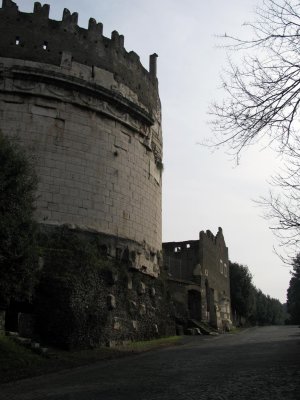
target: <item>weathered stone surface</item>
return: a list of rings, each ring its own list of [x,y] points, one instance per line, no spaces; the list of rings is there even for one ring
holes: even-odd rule
[[[132,290],[133,286],[132,280],[130,276],[128,276],[127,281],[127,288],[130,290]]]
[[[119,331],[121,328],[121,324],[120,320],[116,317],[114,317],[113,324],[113,329]]]
[[[114,341],[119,344],[127,340],[135,340],[150,339],[157,336],[155,325],[158,325],[159,335],[173,335],[175,331],[175,325],[170,316],[167,293],[164,283],[159,279],[154,278],[137,271],[129,271],[126,265],[119,264],[118,271],[120,278],[114,285],[108,285],[106,280],[108,268],[117,268],[109,264],[100,268],[96,265],[94,269],[85,265],[83,276],[75,268],[73,279],[61,280],[57,277],[49,275],[38,291],[39,297],[36,307],[39,334],[43,339],[43,343],[69,348],[98,346],[100,344],[105,344],[109,341]],[[67,263],[71,261],[61,253],[52,251],[49,257],[45,256],[45,272],[48,268],[61,270],[62,266],[68,270],[73,267]],[[137,288],[142,278],[147,288],[151,286],[155,287],[156,293],[156,308],[152,307],[153,299],[147,289],[143,294],[137,294]],[[129,275],[133,286],[132,290],[127,289],[126,280]]]
[[[228,252],[221,227],[215,236],[209,231],[200,231],[199,240],[195,240],[180,242],[169,242],[163,244],[163,248],[166,266],[169,273],[169,287],[174,306],[174,315],[177,320],[181,320],[183,325],[188,326],[188,320],[205,321],[221,331],[224,330],[223,326],[226,320],[226,325],[231,325],[230,304],[230,291],[228,266],[229,264]]]
[[[140,316],[144,316],[146,313],[146,308],[145,304],[141,304],[139,308],[139,312]]]
[[[106,273],[107,277],[106,275],[106,280],[109,285],[113,285],[118,281],[119,277],[117,272],[112,270],[111,271],[107,271]]]
[[[17,332],[10,331],[6,332],[6,335],[12,337],[18,337],[19,335],[19,333]]]
[[[31,342],[31,348],[35,350],[40,348],[40,343],[36,342]]]
[[[50,350],[46,347],[40,347],[40,354],[45,355],[47,355],[49,351]]]
[[[117,343],[117,342],[113,340],[110,340],[106,342],[106,346],[111,348],[116,347]]]
[[[161,250],[161,173],[162,143],[160,105],[155,68],[148,72],[142,66],[136,54],[125,50],[120,34],[109,39],[95,32],[93,23],[87,31],[70,20],[54,21],[39,13],[23,13],[14,8],[16,15],[12,19],[10,8],[3,6],[0,10],[0,56],[1,94],[0,130],[6,135],[18,139],[34,161],[39,180],[35,216],[39,223],[51,225],[67,224],[71,227],[111,236],[115,239],[108,247],[109,254],[123,254],[126,250],[137,257],[127,257],[133,267],[153,276],[159,276],[159,266],[156,257],[149,258],[147,254],[158,254]]]
[[[29,338],[20,337],[16,337],[14,340],[18,343],[24,345],[22,346],[30,347],[31,345],[31,339]]]
[[[103,36],[102,25],[91,19],[87,30],[77,26],[78,15],[65,10],[62,21],[49,20],[49,7],[35,2],[34,13],[19,12],[17,4],[6,0],[0,9],[0,128],[4,135],[18,140],[35,164],[39,182],[36,203],[35,217],[43,234],[48,236],[55,227],[62,227],[97,242],[102,256],[119,261],[118,267],[86,272],[81,266],[66,278],[58,273],[65,264],[71,269],[72,265],[66,254],[58,253],[55,257],[45,253],[39,260],[40,272],[48,271],[47,282],[41,280],[36,304],[39,335],[54,344],[65,347],[88,346],[154,337],[156,332],[153,325],[157,324],[161,335],[175,330],[169,319],[166,291],[160,280],[161,254],[161,191],[162,151],[161,113],[156,74],[156,55],[151,55],[149,72],[141,65],[138,55],[124,49],[124,38],[114,31],[110,39]],[[132,327],[131,320],[137,321],[137,328]],[[154,287],[151,295],[146,287]],[[116,317],[121,323],[113,322]],[[152,307],[155,300],[155,313]]]
[[[189,328],[186,330],[186,334],[189,335],[195,335],[195,333],[196,333],[194,328]]]
[[[145,293],[146,291],[146,287],[144,283],[144,282],[141,281],[138,286],[138,294],[140,294],[140,295]]]
[[[107,305],[108,309],[110,309],[111,310],[116,308],[116,300],[114,295],[110,294],[107,297]]]
[[[138,325],[137,321],[132,321],[132,326],[135,332],[136,331],[138,330]]]

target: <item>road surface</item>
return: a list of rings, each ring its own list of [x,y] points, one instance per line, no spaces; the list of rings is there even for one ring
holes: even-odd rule
[[[99,362],[96,364],[3,385],[0,386],[0,399],[11,400],[200,400],[257,400],[292,400],[300,399],[300,328],[293,326],[251,328],[238,334],[229,334],[213,337],[201,336],[184,338],[183,345],[124,358]]]

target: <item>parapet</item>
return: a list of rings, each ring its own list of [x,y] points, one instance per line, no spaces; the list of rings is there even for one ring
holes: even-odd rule
[[[201,241],[206,240],[206,242],[209,242],[213,244],[213,245],[217,245],[221,243],[225,246],[225,242],[222,229],[220,226],[216,235],[214,235],[210,230],[206,230],[206,232],[205,232],[202,230],[199,235]]]
[[[88,30],[78,26],[78,16],[77,12],[71,13],[68,9],[64,9],[61,21],[49,19],[50,6],[46,4],[42,5],[38,2],[34,3],[33,13],[20,12],[17,5],[11,0],[2,0],[2,8],[0,8],[0,56],[50,64],[60,66],[63,53],[69,53],[72,61],[93,67],[98,67],[113,73],[116,81],[127,86],[136,93],[140,101],[150,110],[157,106],[158,94],[158,85],[156,75],[156,53],[150,56],[148,72],[142,65],[139,56],[133,51],[127,52],[124,46],[124,36],[113,30],[110,38],[103,36],[103,25],[92,18],[89,21]]]
[[[206,239],[210,241],[215,244],[216,240],[215,236],[213,234],[210,230],[206,230],[206,232],[205,232],[202,230],[199,235],[200,239]]]

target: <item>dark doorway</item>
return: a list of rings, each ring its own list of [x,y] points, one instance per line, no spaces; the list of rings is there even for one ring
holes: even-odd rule
[[[188,293],[188,304],[189,314],[191,319],[199,320],[199,322],[202,318],[201,309],[201,294],[199,291],[193,290],[189,290]]]

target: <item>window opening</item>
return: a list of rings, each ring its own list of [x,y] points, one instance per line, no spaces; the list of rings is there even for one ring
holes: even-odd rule
[[[228,265],[224,264],[224,276],[227,277],[227,266]]]

